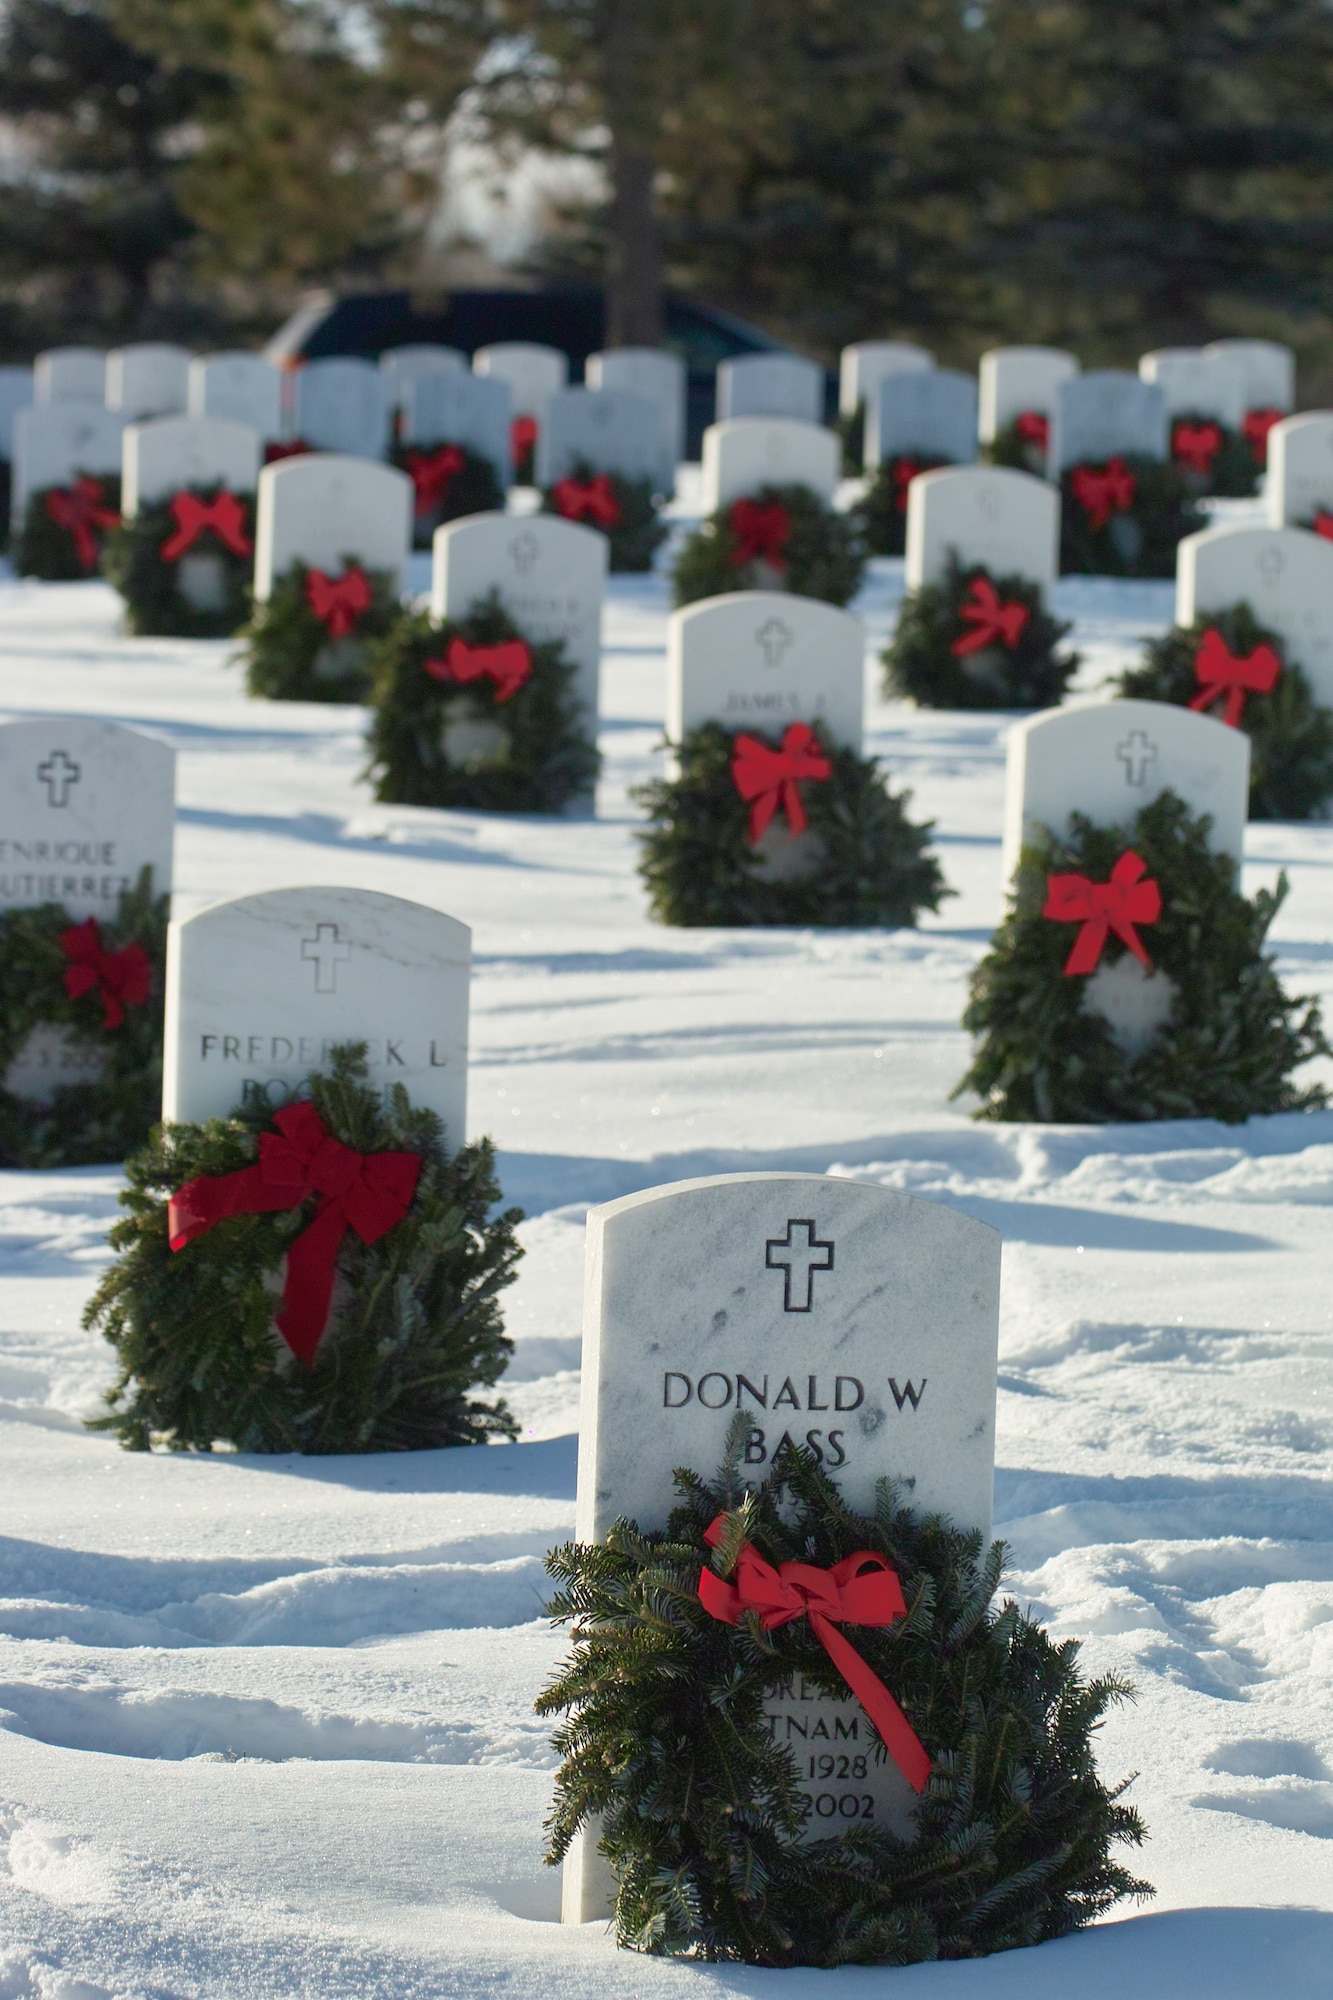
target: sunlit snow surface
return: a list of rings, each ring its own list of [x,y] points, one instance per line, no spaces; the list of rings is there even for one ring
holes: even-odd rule
[[[628,787],[653,772],[663,704],[665,588],[659,579],[615,580],[608,615],[599,818],[559,824],[377,806],[364,783],[358,711],[246,702],[224,646],[126,640],[105,587],[0,584],[0,699],[5,714],[96,713],[159,732],[180,751],[179,906],[301,881],[360,884],[435,903],[474,927],[472,1128],[499,1141],[506,1196],[526,1208],[526,1260],[507,1312],[518,1345],[507,1391],[526,1428],[517,1447],[347,1460],[139,1457],[83,1432],[112,1360],[78,1325],[119,1185],[112,1170],[0,1177],[0,1999],[410,2000],[412,1996],[871,1996],[1317,1996],[1333,1987],[1333,1113],[1267,1120],[1240,1130],[1202,1124],[1086,1130],[976,1127],[949,1095],[967,1057],[957,1025],[965,981],[997,916],[1004,718],[921,713],[879,702],[874,657],[895,615],[901,566],[881,562],[864,594],[873,746],[930,818],[955,898],[916,934],[669,932],[645,920]],[[554,1759],[530,1705],[563,1646],[541,1621],[543,1550],[572,1530],[583,1216],[588,1203],[689,1174],[784,1167],[849,1174],[952,1203],[1005,1235],[997,1522],[1014,1552],[1010,1588],[1140,1693],[1103,1731],[1104,1770],[1137,1771],[1156,1905],[1064,1943],[981,1963],[822,1975],[672,1965],[617,1952],[599,1927],[558,1927],[558,1877],[539,1862]],[[1283,977],[1333,1007],[1333,828],[1265,826],[1248,834],[1246,885],[1293,880],[1275,935]],[[1170,619],[1171,586],[1069,580],[1057,600],[1084,654],[1084,695]]]

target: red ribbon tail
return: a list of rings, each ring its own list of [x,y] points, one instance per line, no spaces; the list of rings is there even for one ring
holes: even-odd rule
[[[332,1199],[322,1204],[308,1228],[289,1247],[282,1306],[274,1320],[289,1348],[307,1366],[312,1364],[327,1322],[332,1297],[337,1252],[347,1225],[341,1202]]]
[[[1223,719],[1225,725],[1234,728],[1239,727],[1243,715],[1246,691],[1242,687],[1234,685],[1228,690]]]
[[[1092,916],[1084,920],[1064,968],[1064,976],[1075,976],[1092,972],[1096,968],[1108,935],[1109,923],[1104,916]]]
[[[809,1621],[834,1665],[874,1725],[894,1761],[916,1794],[924,1791],[933,1763],[894,1697],[837,1628],[812,1606],[808,1611]]]

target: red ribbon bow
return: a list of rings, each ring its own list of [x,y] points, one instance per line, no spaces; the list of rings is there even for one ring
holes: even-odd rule
[[[1192,711],[1203,712],[1225,696],[1226,705],[1222,719],[1227,726],[1239,727],[1247,693],[1271,694],[1281,672],[1281,658],[1272,645],[1263,642],[1244,657],[1233,654],[1218,628],[1207,628],[1195,655],[1195,674],[1202,687],[1187,705]]]
[[[923,1790],[931,1771],[931,1759],[893,1696],[836,1627],[843,1623],[884,1628],[907,1614],[899,1575],[881,1554],[859,1551],[825,1570],[801,1562],[786,1562],[774,1569],[749,1542],[741,1544],[731,1583],[704,1566],[699,1579],[699,1600],[713,1618],[735,1626],[749,1609],[758,1613],[765,1632],[805,1616],[828,1655],[874,1725],[888,1751],[916,1794]],[[710,1547],[717,1547],[724,1538],[727,1516],[719,1513],[703,1537]]]
[[[423,662],[424,672],[439,681],[466,684],[488,676],[495,684],[497,706],[507,702],[523,687],[532,672],[531,650],[524,641],[514,640],[490,646],[471,646],[458,636],[453,636],[444,658],[430,658]]]
[[[1282,418],[1283,414],[1280,410],[1268,407],[1249,411],[1242,421],[1242,431],[1252,448],[1259,466],[1263,468],[1267,466],[1269,432]]]
[[[1082,927],[1063,970],[1066,977],[1090,973],[1096,968],[1109,933],[1113,931],[1143,965],[1151,970],[1151,961],[1133,925],[1155,923],[1161,915],[1162,901],[1159,885],[1153,880],[1141,880],[1147,865],[1133,850],[1127,850],[1117,861],[1106,884],[1095,883],[1079,873],[1050,875],[1043,917],[1062,922],[1081,922]]]
[[[762,559],[779,571],[785,570],[785,552],[791,529],[789,510],[779,501],[762,503],[744,497],[733,503],[728,514],[728,524],[734,542],[730,559],[732,567],[741,568],[753,561]]]
[[[146,1004],[151,986],[151,963],[144,949],[135,942],[113,953],[102,949],[98,922],[90,916],[81,924],[61,932],[59,942],[68,962],[64,975],[64,985],[69,998],[77,999],[96,988],[103,1005],[103,1028],[117,1030],[123,1022],[125,1006]]]
[[[413,483],[416,515],[426,515],[437,511],[447,500],[449,487],[454,476],[465,468],[465,454],[456,446],[446,445],[432,453],[410,452],[406,454],[405,467]]]
[[[212,532],[225,547],[238,557],[247,557],[253,553],[253,544],[246,534],[244,507],[237,497],[224,489],[210,502],[184,490],[170,500],[170,508],[177,530],[160,546],[159,553],[164,561],[175,563],[208,531]]]
[[[908,489],[911,482],[922,469],[921,462],[917,459],[910,457],[899,457],[893,464],[893,478],[896,490],[895,498],[896,510],[905,514],[908,506]]]
[[[793,723],[786,729],[780,749],[775,750],[761,740],[747,734],[738,734],[733,743],[732,778],[741,799],[751,804],[750,844],[757,844],[781,805],[793,836],[806,830],[808,822],[799,787],[800,781],[828,779],[833,767],[819,748],[817,738],[808,723]]]
[[[599,474],[589,481],[583,482],[568,477],[557,481],[552,490],[557,510],[563,518],[573,521],[590,520],[595,527],[607,531],[614,529],[620,523],[622,512],[610,475]]]
[[[1223,431],[1217,423],[1208,420],[1198,424],[1183,420],[1174,424],[1171,437],[1172,456],[1187,466],[1189,470],[1202,476],[1207,476],[1223,443]]]
[[[361,1155],[333,1138],[313,1104],[302,1100],[275,1113],[277,1132],[260,1135],[258,1164],[231,1174],[196,1178],[179,1189],[168,1204],[169,1245],[174,1253],[231,1216],[291,1209],[316,1193],[322,1198],[311,1223],[289,1247],[282,1305],[275,1322],[292,1353],[309,1366],[328,1321],[338,1247],[349,1226],[369,1246],[407,1215],[421,1169],[420,1155],[402,1150]]]
[[[45,509],[49,518],[73,537],[78,561],[83,569],[91,571],[97,566],[98,550],[95,531],[112,529],[120,525],[120,513],[107,505],[101,480],[81,474],[69,489],[52,488],[45,494]]]
[[[1316,511],[1312,525],[1313,532],[1327,539],[1333,539],[1333,512],[1321,508]]]
[[[305,596],[314,614],[326,627],[332,639],[340,639],[351,634],[373,601],[371,585],[365,571],[354,563],[334,578],[319,568],[308,569],[305,581]]]
[[[515,464],[519,464],[534,450],[538,434],[538,424],[536,419],[530,416],[518,416],[512,421],[510,435],[511,455]]]
[[[1031,609],[1019,600],[1002,601],[993,582],[988,577],[980,576],[973,580],[969,597],[959,608],[960,620],[973,626],[973,630],[963,634],[952,643],[951,650],[956,657],[964,657],[990,645],[998,640],[1011,650],[1016,646],[1030,620]]]
[[[1022,411],[1015,419],[1016,434],[1021,441],[1034,446],[1044,453],[1047,449],[1049,441],[1050,420],[1044,413],[1037,411]]]
[[[1117,456],[1109,460],[1102,472],[1087,464],[1076,467],[1072,475],[1071,490],[1075,499],[1084,509],[1088,516],[1088,527],[1094,534],[1104,528],[1113,512],[1128,511],[1133,505],[1137,482],[1121,457]]]

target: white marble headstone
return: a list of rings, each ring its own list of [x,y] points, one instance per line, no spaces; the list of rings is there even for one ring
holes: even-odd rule
[[[1258,622],[1281,638],[1290,660],[1304,670],[1319,704],[1333,708],[1333,542],[1301,528],[1223,526],[1188,536],[1178,545],[1176,623],[1188,627],[1198,616],[1225,609],[1241,601],[1248,603]]]
[[[719,422],[742,417],[786,417],[817,424],[824,420],[824,371],[818,364],[796,355],[776,353],[745,355],[721,362],[717,370],[716,416]]]
[[[568,381],[568,359],[562,351],[539,343],[504,342],[477,349],[473,357],[473,369],[477,374],[505,382],[510,390],[514,417],[527,416],[541,420],[550,397],[566,386]]]
[[[433,542],[431,615],[435,620],[462,619],[494,590],[503,609],[532,643],[559,640],[578,670],[574,688],[592,731],[598,711],[602,611],[608,563],[607,537],[595,530],[546,514],[520,518],[494,513],[469,516],[437,528]]]
[[[753,494],[765,486],[802,485],[827,504],[831,504],[839,478],[840,446],[836,434],[818,425],[788,418],[739,418],[707,427],[703,439],[701,506],[706,516],[736,499]]]
[[[1041,346],[1016,346],[993,349],[982,355],[979,366],[979,435],[982,443],[989,443],[1021,414],[1032,412],[1052,418],[1057,387],[1079,373],[1079,365],[1072,353]]]
[[[574,387],[557,392],[550,400],[538,435],[535,460],[536,484],[546,487],[570,473],[579,461],[588,463],[593,471],[614,474],[628,480],[657,479],[662,471],[661,429],[657,409],[647,399],[629,391]]]
[[[1245,377],[1235,358],[1225,353],[1206,349],[1175,348],[1152,351],[1142,356],[1139,363],[1140,378],[1163,389],[1169,419],[1188,414],[1209,417],[1233,430],[1238,428],[1246,412]]]
[[[410,386],[434,375],[467,370],[469,365],[466,355],[457,349],[440,344],[421,343],[401,346],[383,351],[379,358],[379,366],[387,384],[390,408],[405,409]]]
[[[218,419],[167,417],[127,426],[123,441],[122,482],[122,513],[132,519],[142,507],[187,488],[221,485],[237,495],[254,492],[259,472],[260,446],[258,434],[247,426]]]
[[[905,372],[921,372],[935,368],[934,357],[930,352],[912,343],[885,341],[852,343],[841,350],[839,372],[839,412],[841,416],[852,416],[864,405],[870,405],[881,382],[890,375]]]
[[[62,901],[76,920],[114,921],[121,893],[135,887],[142,868],[151,865],[155,894],[170,893],[175,811],[175,753],[163,742],[117,724],[66,714],[0,725],[0,907],[9,909]]]
[[[1292,410],[1295,403],[1295,356],[1293,350],[1281,343],[1258,339],[1229,339],[1210,343],[1205,352],[1224,355],[1239,367],[1245,383],[1245,411],[1265,409]]]
[[[107,356],[104,350],[82,346],[68,346],[44,351],[36,356],[34,363],[35,400],[39,404],[67,401],[106,403]]]
[[[279,370],[260,355],[240,350],[200,356],[190,363],[188,414],[196,418],[213,418],[249,426],[265,444],[282,437],[282,378]]]
[[[929,371],[895,373],[881,381],[869,409],[865,435],[865,464],[868,471],[901,454],[916,453],[964,465],[976,460],[978,439],[978,393],[975,379],[952,369],[933,369]]]
[[[1126,825],[1166,789],[1176,792],[1194,814],[1212,814],[1212,846],[1240,861],[1248,806],[1249,741],[1244,732],[1175,704],[1122,700],[1043,712],[1014,725],[1008,733],[1002,879],[1009,883],[1023,846],[1041,825],[1063,837],[1076,810],[1102,826]]]
[[[119,411],[127,422],[155,416],[183,413],[187,408],[190,356],[186,349],[169,343],[141,343],[110,351],[106,361],[106,400],[109,408]]]
[[[277,1109],[312,1068],[327,1066],[333,1045],[356,1040],[368,1043],[369,1080],[378,1088],[401,1082],[415,1101],[441,1116],[451,1150],[466,1137],[466,1084],[471,933],[467,926],[436,910],[392,896],[353,888],[309,887],[277,890],[220,902],[171,927],[168,938],[163,1117],[188,1122],[229,1114],[244,1096],[258,1091]]]
[[[822,601],[773,592],[745,591],[704,600],[673,612],[668,620],[666,733],[672,744],[705,722],[715,721],[732,730],[753,729],[778,736],[792,721],[819,722],[836,741],[860,753],[863,732],[865,635],[859,619]]]
[[[996,576],[1018,574],[1039,584],[1046,593],[1053,588],[1058,574],[1060,507],[1058,491],[1047,482],[1017,469],[971,466],[930,471],[913,478],[908,490],[905,579],[908,590],[937,581],[945,572],[950,550],[955,551],[963,565],[982,563]]]
[[[588,1217],[576,1535],[582,1544],[600,1540],[622,1514],[646,1530],[662,1530],[677,1499],[672,1472],[681,1466],[712,1475],[738,1409],[752,1413],[745,1461],[761,1479],[784,1437],[817,1450],[851,1507],[870,1512],[881,1476],[899,1481],[909,1504],[990,1534],[1001,1247],[999,1233],[951,1208],[877,1186],[807,1174],[754,1174],[686,1181],[594,1207]],[[875,1818],[907,1831],[912,1797],[894,1765],[874,1758],[875,1734],[857,1704],[796,1691],[770,1705],[774,1734],[796,1754],[798,1777],[812,1798],[811,1837],[838,1823],[837,1794],[853,1787],[806,1771],[809,1747],[834,1737],[868,1754],[870,1769],[854,1786],[858,1799],[870,1794]],[[591,1840],[583,1840],[565,1865],[563,1914],[566,1922],[588,1921],[607,1912],[610,1881]],[[831,1790],[832,1814],[818,1803]]]
[[[1099,463],[1118,454],[1131,453],[1164,460],[1168,454],[1169,423],[1163,390],[1126,371],[1098,370],[1077,375],[1057,387],[1048,453],[1048,468],[1053,479],[1071,465],[1086,462]]]
[[[503,490],[510,485],[512,474],[510,434],[512,404],[508,384],[464,371],[451,372],[437,371],[405,384],[401,440],[406,444],[426,446],[453,444],[489,461]]]
[[[259,473],[256,521],[255,595],[261,602],[269,597],[275,582],[296,560],[336,574],[348,557],[369,570],[388,571],[397,579],[410,551],[413,510],[412,481],[398,469],[357,457],[311,454],[269,464]]]
[[[355,357],[336,357],[309,361],[296,374],[294,396],[294,434],[313,449],[373,461],[383,459],[389,443],[389,398],[384,376],[375,364]]]
[[[589,356],[585,368],[585,380],[592,389],[626,391],[648,398],[657,413],[661,436],[664,490],[671,491],[676,466],[683,461],[685,449],[686,371],[682,357],[663,348],[621,348]]]
[[[1279,527],[1312,521],[1319,512],[1333,513],[1333,411],[1323,410],[1286,417],[1269,431],[1266,492],[1270,524]]]
[[[98,404],[64,401],[49,404],[39,403],[17,414],[14,421],[14,450],[11,506],[14,525],[21,523],[31,494],[53,486],[68,486],[77,474],[118,474],[121,468],[123,417]]]
[[[31,368],[15,367],[0,367],[0,459],[13,460],[13,426],[19,411],[32,407],[34,401],[34,377]]]

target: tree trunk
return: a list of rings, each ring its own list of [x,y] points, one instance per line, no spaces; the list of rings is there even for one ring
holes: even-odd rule
[[[607,19],[606,64],[606,103],[611,136],[609,166],[612,189],[606,269],[606,347],[657,346],[662,341],[664,272],[661,228],[655,205],[655,163],[648,150],[649,134],[643,119],[652,95],[642,43],[642,23],[635,13],[643,0],[612,0]]]

